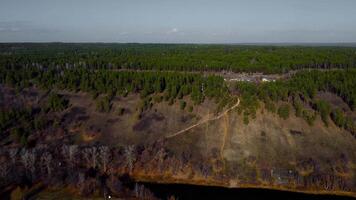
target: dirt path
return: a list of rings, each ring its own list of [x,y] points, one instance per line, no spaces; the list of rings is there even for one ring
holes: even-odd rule
[[[238,99],[237,103],[219,115],[215,117],[206,119],[199,122],[182,130],[179,131],[171,135],[166,136],[166,138],[169,138],[174,137],[178,135],[182,134],[196,127],[211,121],[217,120],[221,118],[225,115],[230,111],[234,109],[239,105],[240,101],[240,99]]]

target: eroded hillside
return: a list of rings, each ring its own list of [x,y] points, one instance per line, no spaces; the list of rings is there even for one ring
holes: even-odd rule
[[[88,94],[59,91],[57,92],[69,101],[69,107],[48,117],[59,122],[58,127],[49,127],[42,132],[31,134],[28,139],[28,147],[36,150],[36,154],[41,160],[41,154],[48,151],[52,156],[51,161],[69,163],[74,161],[63,159],[63,152],[72,150],[76,161],[74,165],[82,170],[78,173],[85,173],[87,167],[99,169],[105,166],[105,174],[109,170],[112,175],[128,174],[133,178],[139,181],[212,185],[231,187],[254,187],[286,189],[295,191],[335,193],[355,195],[355,186],[356,140],[350,133],[331,123],[326,128],[319,116],[312,126],[292,113],[288,119],[281,119],[277,114],[267,111],[263,106],[257,110],[256,118],[252,120],[246,125],[241,114],[239,115],[237,107],[226,112],[222,111],[220,116],[216,114],[214,103],[207,100],[201,105],[194,107],[193,112],[181,109],[178,102],[171,105],[167,102],[158,103],[140,114],[136,108],[140,104],[139,95],[130,95],[112,100],[112,112],[106,113],[97,111],[95,102]],[[17,105],[26,104],[35,106],[46,101],[49,94],[34,88],[25,90],[17,94],[12,88],[2,87],[3,100]],[[1,143],[11,149],[18,149],[17,155],[21,155],[19,145],[8,139]],[[125,111],[121,114],[114,112],[115,107],[121,105]],[[44,162],[44,171],[35,173],[51,174],[56,172],[46,172],[46,165]],[[3,159],[9,155],[3,149]],[[51,166],[52,170],[58,169],[58,166]],[[23,162],[20,157],[18,163]]]

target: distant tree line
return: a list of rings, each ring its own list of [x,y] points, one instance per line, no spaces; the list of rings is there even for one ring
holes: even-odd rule
[[[7,66],[40,66],[44,67],[53,66],[78,67],[78,66],[96,69],[104,68],[115,69],[135,69],[158,70],[191,71],[214,71],[229,70],[237,72],[243,71],[250,72],[280,73],[292,70],[311,68],[323,69],[334,68],[354,68],[356,65],[356,48],[352,47],[333,47],[273,46],[214,45],[182,44],[72,44],[51,43],[47,44],[0,44],[0,64]]]

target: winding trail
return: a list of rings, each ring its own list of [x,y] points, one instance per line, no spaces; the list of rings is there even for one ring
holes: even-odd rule
[[[237,103],[219,115],[215,117],[206,119],[199,122],[186,128],[175,133],[171,135],[166,136],[166,138],[171,138],[184,133],[196,127],[211,121],[217,120],[221,118],[227,114],[229,112],[234,109],[238,106],[239,106],[240,101],[239,97]]]

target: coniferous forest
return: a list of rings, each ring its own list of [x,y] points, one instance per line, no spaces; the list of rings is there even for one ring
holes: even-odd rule
[[[79,44],[53,43],[37,44],[33,44],[0,44],[0,60],[2,64],[20,65],[67,66],[83,66],[87,68],[133,69],[158,70],[193,71],[218,71],[225,70],[237,72],[251,72],[280,73],[298,69],[313,68],[319,69],[340,68],[346,69],[356,67],[356,47],[310,46],[275,46],[231,45],[177,44]]]
[[[206,45],[199,44],[117,44],[13,43],[0,45],[0,146],[4,148],[0,153],[0,187],[6,188],[0,195],[27,197],[58,184],[61,191],[65,190],[63,185],[73,187],[76,195],[83,196],[96,195],[155,199],[150,190],[136,182],[134,186],[131,177],[152,181],[156,176],[171,181],[173,176],[182,177],[189,174],[188,180],[203,181],[212,180],[230,184],[230,179],[239,183],[282,189],[299,189],[309,191],[349,192],[354,195],[354,172],[351,164],[356,133],[356,47],[303,46]],[[144,174],[154,174],[150,178]]]
[[[306,46],[264,46],[173,44],[71,44],[50,43],[46,44],[0,44],[0,83],[15,87],[20,90],[27,87],[36,86],[45,89],[61,89],[73,91],[81,91],[90,93],[94,98],[101,94],[108,94],[106,98],[98,100],[97,106],[99,110],[109,110],[110,100],[117,95],[125,96],[130,93],[139,93],[145,105],[154,100],[150,96],[162,94],[154,99],[161,98],[169,102],[189,95],[195,105],[202,103],[206,97],[212,99],[218,104],[217,110],[220,111],[237,99],[230,95],[231,90],[237,90],[242,98],[242,105],[239,110],[243,110],[245,122],[248,123],[248,116],[254,116],[260,102],[264,102],[268,110],[277,112],[281,117],[286,118],[290,107],[275,108],[275,102],[284,101],[291,103],[296,110],[297,115],[303,117],[311,124],[315,117],[316,113],[322,114],[324,121],[327,121],[326,116],[332,116],[340,127],[345,127],[355,133],[354,122],[350,119],[338,120],[343,112],[339,110],[333,112],[325,102],[316,102],[312,100],[318,91],[332,92],[342,98],[352,110],[356,110],[356,71],[352,68],[356,67],[356,48],[350,47],[332,47],[324,46],[320,47]],[[227,83],[218,75],[201,75],[189,71],[222,71],[220,70],[271,73],[285,73],[291,70],[300,70],[289,79],[259,84],[247,82]],[[311,106],[315,113],[301,108],[302,101]],[[127,71],[116,71],[123,68]],[[316,71],[322,69],[328,71]]]

